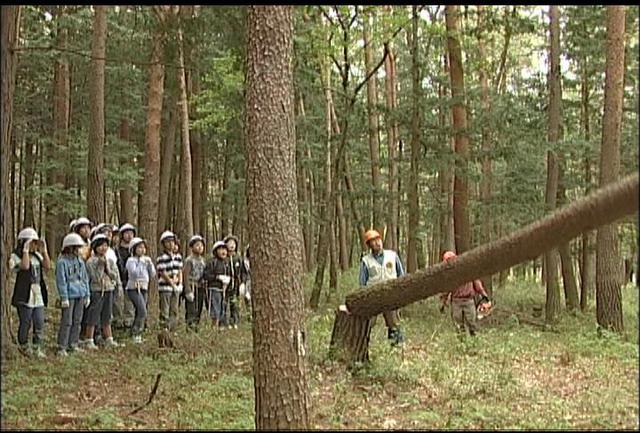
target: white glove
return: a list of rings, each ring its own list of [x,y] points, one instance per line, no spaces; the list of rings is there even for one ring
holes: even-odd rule
[[[185,296],[188,302],[193,302],[194,300],[194,294],[195,293],[191,292],[185,295]]]
[[[229,276],[225,275],[219,275],[217,279],[223,283],[223,285],[227,285],[230,283],[231,279]]]
[[[243,297],[246,295],[246,288],[245,283],[241,283],[239,287],[239,295]]]
[[[70,304],[69,300],[65,300],[61,301],[61,308],[69,308]]]
[[[90,303],[90,297],[86,297],[88,298],[85,298],[84,302],[84,306],[85,308],[89,307]]]

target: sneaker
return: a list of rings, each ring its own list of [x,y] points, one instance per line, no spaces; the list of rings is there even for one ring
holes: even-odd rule
[[[234,324],[233,327],[234,329],[238,329],[238,325],[236,324]]]
[[[105,340],[104,345],[106,348],[115,347],[120,347],[121,345],[112,338],[114,337],[110,337]]]
[[[38,358],[42,358],[40,359],[46,358],[46,355],[41,346],[37,346],[35,350],[35,356]]]
[[[68,351],[74,353],[81,353],[86,351],[81,347],[78,345],[73,345],[71,346],[70,346]]]
[[[66,349],[60,349],[57,351],[57,355],[61,357],[68,357],[69,355]]]
[[[94,342],[92,339],[90,340],[88,340],[85,344],[85,348],[88,349],[94,350],[98,349],[98,347]]]
[[[141,344],[143,342],[142,337],[141,335],[137,335],[133,336],[133,343],[136,344]]]

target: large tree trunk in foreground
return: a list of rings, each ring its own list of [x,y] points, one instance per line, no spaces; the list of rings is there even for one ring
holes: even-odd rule
[[[333,335],[337,337],[330,343],[333,348],[344,349],[351,361],[366,361],[367,351],[359,348],[361,340],[353,338],[346,327],[351,326],[365,338],[364,328],[360,322],[386,311],[394,310],[437,294],[450,291],[464,283],[483,276],[496,273],[520,263],[532,260],[549,250],[583,233],[631,214],[638,212],[639,175],[635,174],[599,190],[567,207],[558,210],[550,215],[492,243],[480,246],[459,256],[453,262],[443,262],[431,267],[397,279],[375,285],[367,290],[359,290],[347,296],[345,303],[350,316],[348,321],[341,317],[345,312],[337,312]]]
[[[89,104],[91,112],[90,121],[88,158],[87,163],[87,217],[95,223],[106,221],[104,201],[104,152],[105,130],[104,93],[107,24],[106,20],[107,6],[94,6],[95,12],[93,23],[93,34],[92,49],[91,72],[89,78]]]
[[[1,342],[1,359],[6,359],[11,353],[9,342],[11,341],[11,313],[10,296],[12,288],[9,288],[10,273],[8,256],[13,249],[12,209],[9,204],[10,189],[9,184],[11,145],[11,134],[17,58],[14,50],[19,36],[20,6],[3,6],[1,18],[1,71],[0,75],[2,83],[1,92],[2,103],[1,112],[2,136],[1,148],[2,180],[2,207],[0,211],[0,224],[2,248],[0,269],[1,273],[1,289],[0,296],[2,300],[0,308],[0,323],[2,327]]]
[[[600,188],[616,180],[620,172],[620,143],[624,87],[624,56],[625,6],[607,6],[607,39],[604,110],[600,162]],[[611,224],[599,228],[597,232],[596,267],[596,308],[597,322],[601,327],[618,332],[623,332],[623,318],[621,300],[621,265],[618,247],[617,225]]]
[[[300,253],[302,246],[302,234],[298,219],[298,205],[296,193],[295,142],[293,103],[293,20],[291,6],[249,6],[248,11],[247,38],[247,83],[246,106],[247,148],[248,225],[252,259],[253,295],[253,338],[256,430],[304,429],[308,428],[308,408],[304,332],[304,303],[301,279],[303,269]],[[273,206],[273,203],[286,203],[286,206]]]

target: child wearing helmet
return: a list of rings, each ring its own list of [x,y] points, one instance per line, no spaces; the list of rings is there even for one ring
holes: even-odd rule
[[[231,281],[227,290],[227,295],[225,301],[225,310],[229,310],[229,327],[237,328],[240,321],[239,306],[239,297],[240,293],[244,294],[246,289],[245,285],[247,273],[242,255],[237,252],[238,246],[238,238],[233,235],[229,235],[224,240],[228,250],[229,262],[231,274]]]
[[[85,335],[86,347],[92,349],[98,348],[93,340],[93,333],[96,326],[100,323],[102,330],[102,334],[106,347],[119,347],[118,343],[114,341],[111,330],[111,321],[113,306],[113,292],[121,289],[121,283],[117,266],[115,262],[107,256],[109,241],[104,234],[96,234],[90,243],[93,255],[86,264],[90,282],[91,299],[89,305],[86,331]]]
[[[128,278],[126,290],[128,297],[134,306],[135,310],[135,316],[132,324],[131,331],[134,343],[142,343],[142,334],[147,313],[148,288],[150,280],[156,276],[156,270],[150,257],[146,255],[146,243],[142,238],[134,237],[130,242],[130,256],[127,260],[126,267]]]
[[[62,243],[62,250],[56,264],[56,285],[60,301],[61,311],[61,319],[57,337],[58,355],[63,356],[68,356],[68,352],[83,352],[79,345],[80,327],[85,306],[90,300],[89,278],[85,263],[79,256],[81,247],[86,245],[79,234],[72,233],[65,236]]]
[[[222,241],[218,241],[213,246],[213,256],[206,264],[203,276],[207,286],[208,301],[208,308],[209,314],[216,328],[226,326],[224,306],[224,299],[227,288],[231,281],[231,272],[228,257],[228,250],[226,244]]]
[[[466,333],[465,325],[468,329],[471,336],[475,336],[477,329],[477,319],[476,306],[474,297],[478,294],[482,297],[483,308],[490,308],[491,304],[488,295],[483,286],[482,281],[478,279],[466,283],[460,286],[451,292],[442,294],[441,298],[444,307],[451,302],[451,314],[455,324],[461,337]],[[456,254],[451,251],[446,251],[443,255],[443,261],[448,262],[456,259]]]
[[[163,253],[157,258],[156,267],[158,274],[158,286],[160,309],[160,324],[162,328],[172,331],[177,327],[179,298],[183,288],[182,283],[182,274],[183,262],[181,254],[175,252],[174,248],[177,238],[171,231],[164,231],[160,238],[160,243],[163,249]]]
[[[204,250],[204,238],[198,235],[194,235],[189,241],[190,255],[184,260],[183,279],[186,283],[184,293],[186,304],[185,320],[188,328],[197,331],[206,295],[206,289],[203,278],[203,274],[206,263],[203,256]]]
[[[16,273],[16,278],[11,303],[18,310],[19,319],[18,342],[22,353],[29,356],[33,354],[41,359],[46,356],[42,347],[44,334],[45,308],[48,303],[47,289],[43,271],[51,270],[51,261],[48,254],[46,242],[40,240],[36,231],[29,227],[19,231],[16,247],[10,258],[10,269]],[[29,330],[33,326],[34,330],[32,338],[33,348],[29,346],[28,341]]]
[[[126,267],[127,260],[130,256],[130,243],[136,234],[136,228],[128,223],[124,223],[118,230],[118,243],[115,250],[117,258],[117,263],[122,284],[125,290],[128,285],[128,273]],[[126,329],[130,329],[133,324],[135,313],[135,309],[134,305],[128,296],[124,296],[121,304],[116,302],[114,305],[114,316],[113,320],[116,327],[120,326]]]

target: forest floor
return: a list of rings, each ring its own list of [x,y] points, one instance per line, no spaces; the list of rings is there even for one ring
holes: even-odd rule
[[[630,284],[623,288],[625,334],[621,336],[596,332],[594,303],[586,314],[564,315],[552,329],[535,325],[543,319],[533,317],[534,307],[544,306],[544,289],[533,281],[513,281],[495,291],[496,313],[481,321],[481,331],[475,339],[458,340],[448,313],[440,314],[438,301],[434,297],[401,310],[407,340],[403,348],[389,348],[383,320],[379,317],[371,335],[370,365],[351,372],[326,357],[333,321],[333,309],[345,297],[341,293],[307,316],[310,428],[390,429],[639,429],[638,289]],[[252,373],[251,324],[245,319],[238,330],[215,331],[207,326],[197,334],[186,332],[182,319],[174,349],[159,349],[154,332],[147,335],[144,343],[136,346],[123,336],[126,347],[82,353],[59,359],[54,353],[59,312],[50,307],[47,328],[47,360],[16,358],[2,364],[2,429],[222,429],[254,429],[254,394]],[[158,374],[163,373],[153,402],[133,415],[128,414],[147,401]],[[344,288],[357,279],[355,269],[340,278]]]

